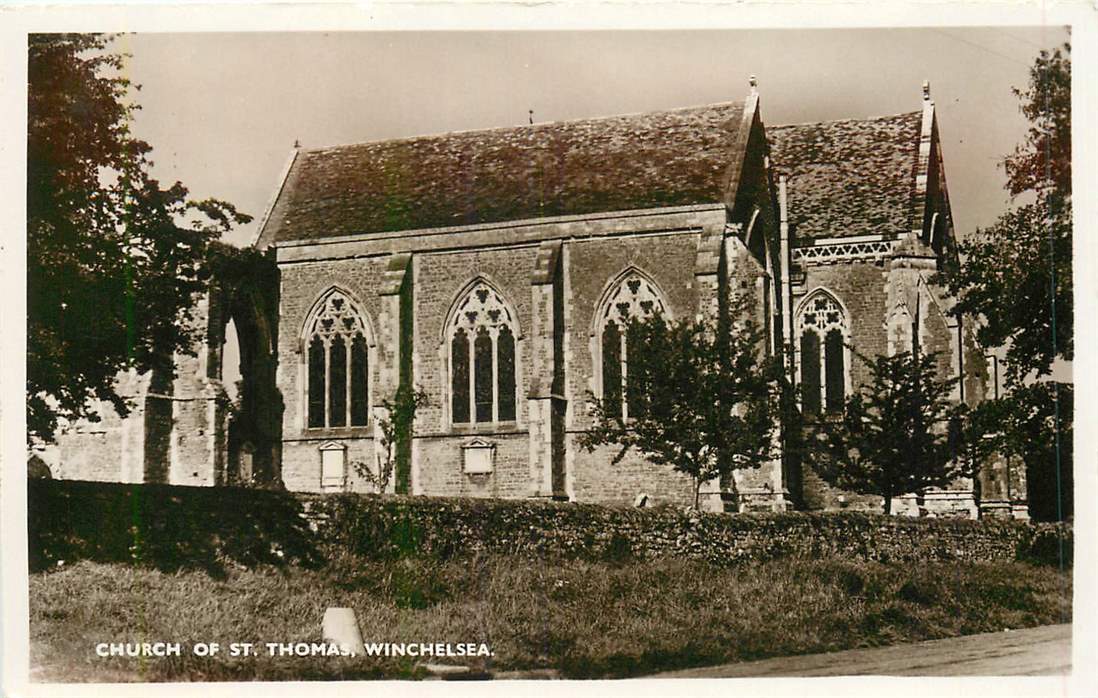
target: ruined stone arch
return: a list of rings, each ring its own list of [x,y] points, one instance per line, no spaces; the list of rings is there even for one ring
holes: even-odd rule
[[[206,375],[218,392],[215,408],[214,427],[218,443],[214,453],[216,484],[281,487],[281,431],[284,403],[276,385],[278,332],[278,285],[277,268],[265,256],[252,250],[232,250],[225,253],[226,262],[216,268],[208,290],[207,348]],[[230,321],[235,329],[239,365],[240,387],[234,400],[230,398],[225,370],[227,331]]]

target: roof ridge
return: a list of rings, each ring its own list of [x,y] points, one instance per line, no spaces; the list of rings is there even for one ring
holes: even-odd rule
[[[765,125],[767,130],[781,128],[789,128],[793,127],[845,123],[859,123],[873,121],[879,121],[904,116],[922,115],[922,109],[883,115],[873,116],[861,118],[851,118],[801,122],[769,125]]]
[[[616,119],[701,110],[709,108],[737,106],[744,107],[744,101],[726,101],[666,109],[634,112],[571,119],[565,119],[528,124],[448,131],[393,138],[360,141],[316,148],[300,148],[299,152],[307,155],[330,152],[348,148],[385,143],[403,143],[417,140],[450,137],[460,135],[489,133],[508,130],[533,129],[558,125],[606,121]]]

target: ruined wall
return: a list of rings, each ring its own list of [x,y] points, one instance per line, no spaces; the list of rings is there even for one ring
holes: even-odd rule
[[[46,451],[53,476],[62,479],[128,482],[150,482],[209,486],[223,483],[223,471],[217,455],[223,446],[223,406],[227,399],[219,380],[207,375],[207,347],[204,342],[209,315],[209,297],[203,297],[197,303],[192,323],[201,329],[194,356],[177,352],[167,365],[174,366],[174,379],[166,369],[140,374],[132,371],[118,375],[116,391],[130,402],[131,408],[127,417],[121,417],[109,403],[99,401],[93,411],[99,420],[82,419],[59,430],[55,447]]]
[[[53,478],[64,479],[136,483],[144,480],[144,396],[149,378],[132,372],[119,376],[118,391],[120,395],[134,398],[133,408],[126,418],[121,418],[110,404],[99,402],[95,411],[100,421],[81,420],[58,430],[56,446],[44,450],[43,456],[50,468]]]
[[[99,403],[94,410],[101,420],[82,420],[62,428],[56,446],[44,449],[56,478],[210,486],[233,484],[277,485],[282,402],[274,383],[276,360],[271,345],[277,335],[277,269],[269,255],[218,243],[212,246],[206,290],[194,297],[187,328],[192,343],[185,349],[161,352],[143,376],[132,370],[117,377],[115,389],[133,408],[125,419],[109,404]],[[241,368],[241,388],[234,403],[224,386],[223,365],[226,324],[235,321]],[[256,479],[239,477],[239,463],[232,458],[233,434],[239,443],[242,433],[252,441],[250,457]]]

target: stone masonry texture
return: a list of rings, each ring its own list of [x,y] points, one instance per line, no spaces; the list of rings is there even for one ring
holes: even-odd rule
[[[690,480],[633,452],[614,464],[617,448],[581,449],[578,438],[590,427],[589,401],[601,392],[601,347],[594,318],[611,287],[626,274],[639,274],[656,288],[669,315],[678,320],[711,313],[725,320],[735,298],[744,296],[769,337],[759,353],[776,352],[795,382],[800,358],[795,326],[799,304],[819,289],[832,294],[845,309],[848,332],[847,393],[870,378],[862,359],[911,349],[938,352],[941,375],[963,377],[963,398],[972,405],[989,394],[987,369],[965,318],[951,317],[952,300],[931,280],[956,248],[933,103],[925,99],[921,110],[895,116],[767,127],[755,90],[745,100],[657,113],[430,136],[298,152],[257,242],[278,265],[277,317],[263,366],[264,414],[281,415],[281,434],[274,434],[274,485],[301,492],[321,492],[321,447],[341,449],[346,467],[338,491],[372,492],[375,488],[360,471],[379,462],[384,404],[401,385],[424,390],[429,402],[416,415],[413,440],[398,439],[398,477],[388,490],[468,500],[547,498],[629,505],[645,494],[650,506],[690,504]],[[153,390],[146,375],[125,377],[136,408],[125,420],[107,412],[99,422],[76,425],[61,438],[52,474],[67,479],[221,485],[233,482],[225,454],[227,404],[219,370],[224,328],[214,323],[196,358],[175,357],[175,386]],[[449,348],[445,324],[461,295],[475,283],[486,283],[503,299],[515,322],[516,419],[500,423],[453,424]],[[306,423],[304,328],[312,308],[333,288],[347,294],[369,328],[369,417],[365,426],[310,429]],[[736,474],[741,509],[878,509],[880,499],[839,492],[783,455],[760,468]],[[974,515],[975,483],[960,480],[947,490],[899,499],[898,510],[908,514]],[[1020,492],[1007,473],[995,471],[981,485],[997,502]],[[490,453],[490,473],[465,473],[463,454],[471,445]],[[721,487],[704,488],[708,510],[724,507]],[[790,249],[782,251],[778,221],[787,221]],[[778,178],[788,182],[788,206],[779,203]],[[209,294],[210,314],[220,317],[216,293]]]

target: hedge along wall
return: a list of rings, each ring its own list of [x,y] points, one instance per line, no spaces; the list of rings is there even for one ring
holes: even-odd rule
[[[197,567],[219,574],[226,565],[286,564],[315,565],[334,555],[349,553],[377,558],[406,556],[460,557],[480,552],[614,561],[672,556],[702,559],[721,565],[783,557],[840,557],[898,563],[944,560],[983,561],[1021,559],[1063,566],[1071,565],[1072,531],[1070,525],[987,520],[911,519],[859,513],[699,514],[527,500],[454,499],[399,496],[297,494],[249,489],[35,480],[29,481],[29,556],[32,571],[79,559],[140,564],[166,569]]]
[[[702,514],[669,510],[635,509],[530,500],[382,497],[371,495],[303,496],[302,500],[310,525],[327,543],[356,554],[377,557],[428,555],[446,558],[481,552],[609,560],[684,557],[700,559],[720,565],[792,556],[813,558],[840,557],[896,563],[907,563],[937,560],[982,561],[1017,559],[1064,566],[1071,565],[1072,529],[1068,524],[1037,524],[1005,520],[913,519],[855,512],[758,514]]]
[[[28,480],[28,559],[31,572],[82,559],[147,565],[165,570],[200,568],[219,575],[227,564],[246,566],[292,563],[311,566],[324,562],[314,534],[303,516],[302,502],[283,492],[247,489],[51,480]]]

